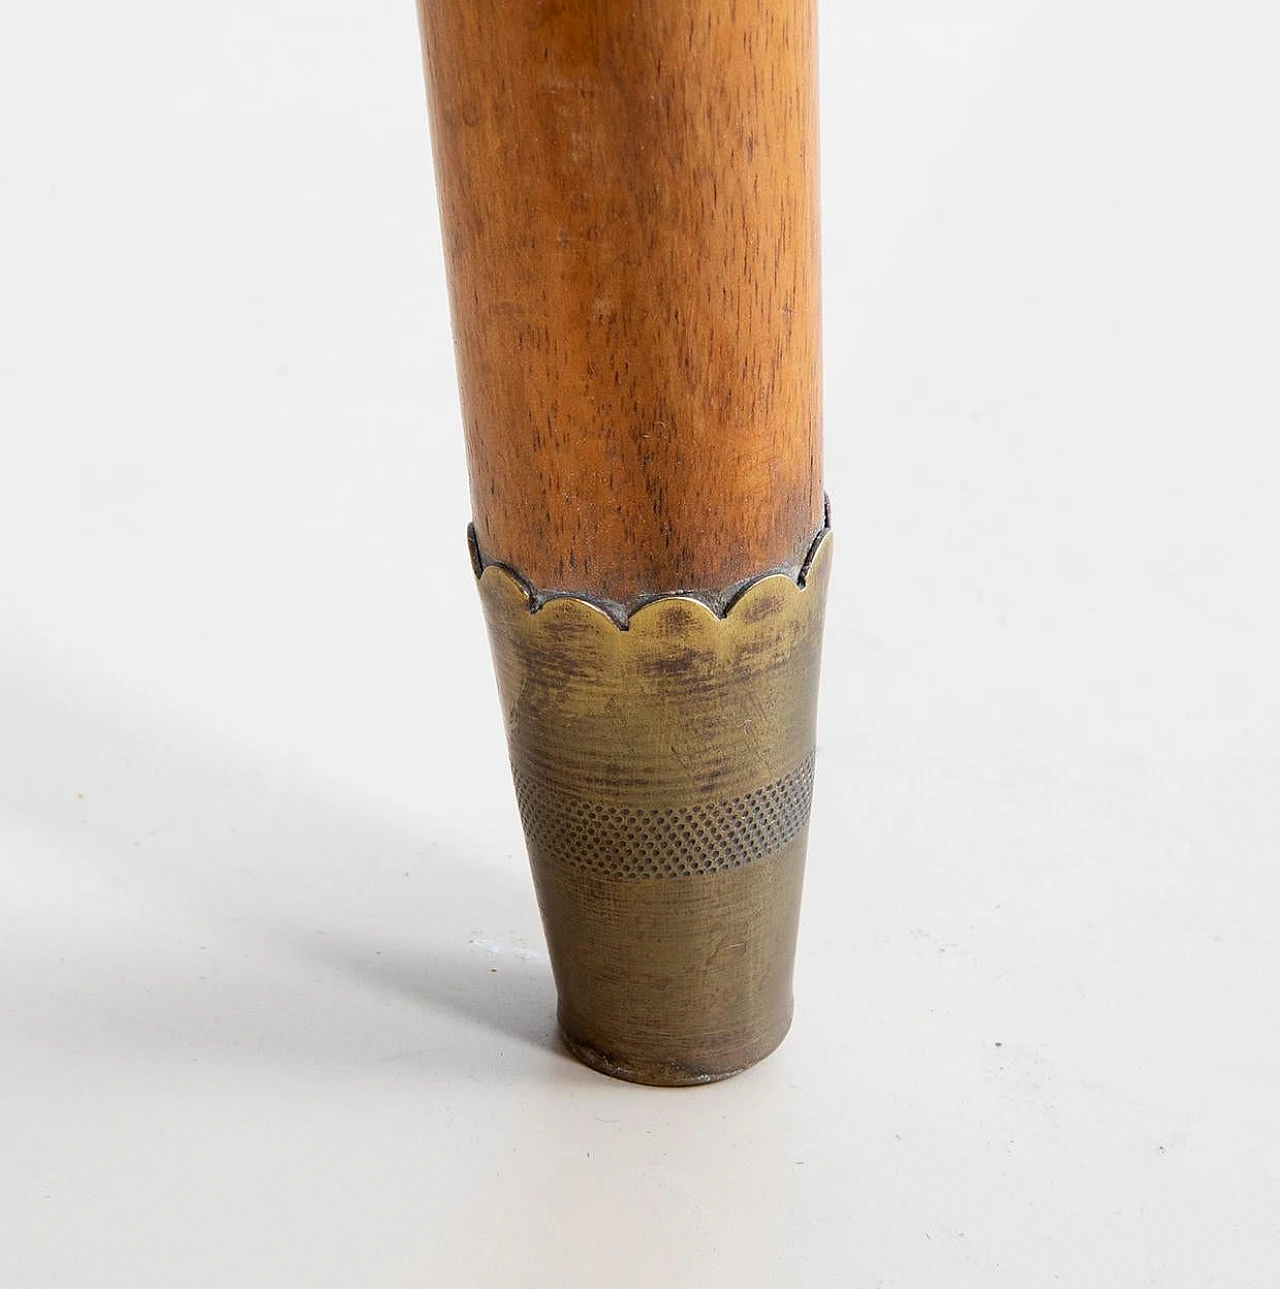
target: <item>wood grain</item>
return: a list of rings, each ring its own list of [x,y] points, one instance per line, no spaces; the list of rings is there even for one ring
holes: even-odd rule
[[[541,590],[564,590],[629,604],[657,593],[685,589],[711,597],[767,569],[798,569],[822,520],[814,0],[419,0],[477,543],[484,560],[508,564]]]

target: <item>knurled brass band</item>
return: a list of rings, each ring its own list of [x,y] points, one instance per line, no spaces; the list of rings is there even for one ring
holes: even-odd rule
[[[811,753],[795,771],[754,791],[726,800],[663,808],[623,805],[584,799],[514,772],[517,799],[527,840],[547,862],[619,878],[664,878],[705,875],[736,869],[781,849],[808,825],[815,760]]]
[[[791,974],[813,774],[814,726],[830,536],[823,533],[799,581],[783,574],[766,575],[743,590],[722,617],[696,599],[672,595],[641,606],[622,627],[600,605],[561,596],[538,603],[519,579],[498,565],[483,568],[479,583],[493,650],[518,799],[560,997],[561,1024],[570,1047],[598,1069],[646,1082],[689,1083],[721,1078],[758,1060],[781,1041],[791,1014]]]

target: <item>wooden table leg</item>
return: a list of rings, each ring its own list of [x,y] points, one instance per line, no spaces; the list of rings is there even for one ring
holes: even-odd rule
[[[561,1024],[572,1050],[606,1072],[647,1082],[690,1083],[726,1076],[764,1056],[785,1034],[813,764],[815,695],[828,553],[820,458],[819,280],[814,0],[747,0],[695,6],[684,0],[419,0],[472,494],[472,550],[491,634],[521,810],[560,994]]]

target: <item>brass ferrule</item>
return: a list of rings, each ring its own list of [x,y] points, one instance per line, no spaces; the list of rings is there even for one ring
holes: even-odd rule
[[[567,1046],[585,1063],[613,1076],[652,1084],[698,1084],[730,1076],[762,1059],[782,1041],[792,1018],[792,974],[814,767],[816,697],[831,540],[824,529],[799,577],[769,574],[742,588],[723,615],[688,595],[663,596],[636,609],[622,626],[606,607],[573,596],[540,599],[512,572],[496,564],[482,569],[479,584],[493,651],[517,795],[559,996],[559,1021]]]

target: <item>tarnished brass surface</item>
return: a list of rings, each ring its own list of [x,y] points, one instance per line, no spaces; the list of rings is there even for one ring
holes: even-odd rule
[[[813,772],[815,706],[831,539],[824,531],[798,581],[782,573],[763,577],[739,593],[723,617],[698,600],[672,595],[641,606],[622,627],[604,608],[578,598],[552,598],[540,603],[518,578],[500,566],[484,567],[479,583],[492,644],[518,798],[559,994],[560,1025],[569,1048],[585,1062],[614,1076],[656,1084],[694,1084],[727,1077],[765,1057],[781,1041],[791,1021],[792,973]]]

